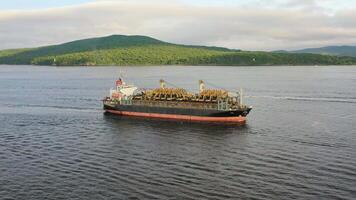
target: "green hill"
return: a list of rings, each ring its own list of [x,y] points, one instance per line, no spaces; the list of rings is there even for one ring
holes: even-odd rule
[[[183,65],[274,65],[347,65],[356,64],[356,58],[348,57],[339,57],[327,55],[304,54],[259,52],[255,52],[235,50],[219,47],[212,47],[188,45],[180,45],[164,42],[150,37],[142,36],[135,36],[114,35],[106,37],[79,40],[62,44],[35,48],[4,50],[0,52],[0,64],[23,64],[46,65],[68,66],[85,65]]]
[[[294,53],[309,53],[326,55],[345,56],[349,56],[356,57],[356,46],[326,46],[328,47],[315,48],[311,48],[293,51],[290,52]]]

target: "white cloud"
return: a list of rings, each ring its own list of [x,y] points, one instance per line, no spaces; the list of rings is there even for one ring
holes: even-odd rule
[[[147,35],[170,42],[189,44],[212,45],[251,50],[293,49],[328,45],[349,44],[356,44],[356,9],[352,8],[347,9],[340,9],[331,15],[326,13],[317,0],[305,1],[298,1],[291,0],[286,4],[278,3],[276,7],[258,6],[222,5],[206,5],[202,6],[183,3],[176,1],[98,1],[94,3],[58,8],[27,11],[6,11],[0,12],[0,49],[38,46],[59,43],[83,38],[116,34],[132,34]],[[313,12],[307,12],[312,7],[314,8]]]

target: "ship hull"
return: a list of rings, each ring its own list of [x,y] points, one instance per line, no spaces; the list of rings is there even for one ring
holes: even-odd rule
[[[201,122],[222,123],[232,123],[241,124],[241,125],[246,123],[246,117],[240,117],[242,116],[236,117],[211,117],[197,116],[187,115],[167,114],[152,113],[132,112],[126,111],[110,110],[106,110],[106,112],[113,114],[115,114],[125,116],[129,116],[147,118],[165,119],[174,120],[184,121]]]
[[[197,122],[208,122],[225,123],[246,124],[246,115],[249,113],[250,109],[244,110],[222,111],[211,109],[203,109],[185,108],[181,108],[153,107],[149,106],[129,105],[112,105],[104,103],[104,110],[109,113],[118,115],[148,118],[164,119],[177,120]]]

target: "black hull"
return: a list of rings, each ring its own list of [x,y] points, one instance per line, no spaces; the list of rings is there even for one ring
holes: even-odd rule
[[[199,116],[206,117],[239,117],[239,116],[243,117],[247,116],[251,109],[252,108],[248,108],[240,110],[223,111],[212,109],[190,108],[186,108],[164,107],[145,106],[141,105],[125,105],[105,103],[104,101],[104,109],[107,110],[111,110],[127,112],[148,113],[164,114],[175,115]]]

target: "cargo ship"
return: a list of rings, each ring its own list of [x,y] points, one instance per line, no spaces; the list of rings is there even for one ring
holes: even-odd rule
[[[242,90],[233,93],[223,89],[207,89],[203,80],[199,80],[199,93],[192,93],[182,88],[171,87],[167,87],[166,81],[162,80],[159,81],[160,87],[155,89],[140,89],[134,85],[126,84],[121,78],[116,81],[116,87],[110,90],[110,96],[103,98],[103,106],[106,113],[117,114],[117,115],[150,118],[178,120],[197,122],[227,123],[240,124],[246,124],[246,117],[253,107],[242,104]]]

